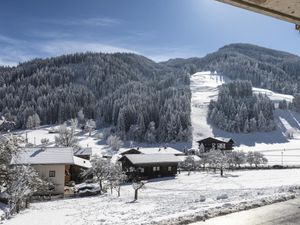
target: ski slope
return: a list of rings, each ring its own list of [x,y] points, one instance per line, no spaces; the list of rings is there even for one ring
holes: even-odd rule
[[[230,80],[224,76],[209,71],[205,72],[200,72],[191,76],[191,84],[190,86],[192,94],[192,111],[191,116],[193,131],[193,147],[197,147],[196,141],[210,136],[218,138],[233,138],[236,144],[235,150],[254,151],[260,151],[264,153],[268,159],[270,165],[278,164],[291,165],[300,165],[300,114],[287,110],[276,109],[274,113],[277,130],[270,132],[257,132],[248,134],[238,133],[240,134],[223,131],[207,123],[208,104],[212,99],[216,99],[218,94],[218,87]],[[266,89],[257,88],[253,88],[254,95],[260,93],[265,94],[275,103],[284,100],[291,102],[294,96],[276,93]],[[287,132],[292,132],[294,137],[292,139],[288,139]]]

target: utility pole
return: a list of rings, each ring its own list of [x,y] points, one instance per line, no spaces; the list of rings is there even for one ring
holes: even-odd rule
[[[285,151],[285,149],[283,149],[283,151],[281,153],[281,163],[283,167],[283,155]]]

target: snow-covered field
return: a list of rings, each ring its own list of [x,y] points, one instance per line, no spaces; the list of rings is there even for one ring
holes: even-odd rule
[[[112,195],[108,194],[101,196],[59,200],[47,202],[33,203],[30,209],[23,211],[9,220],[3,222],[4,225],[41,225],[39,224],[58,225],[109,224],[113,225],[124,224],[148,224],[153,223],[176,224],[176,221],[182,220],[186,217],[196,216],[214,210],[224,210],[235,207],[235,205],[247,205],[254,201],[261,202],[262,199],[270,201],[281,197],[294,195],[298,184],[300,183],[300,169],[289,170],[274,170],[252,171],[227,172],[226,176],[222,178],[219,174],[201,172],[193,173],[189,176],[185,173],[182,173],[173,179],[169,179],[153,180],[146,183],[145,188],[139,191],[139,201],[132,204],[133,196],[133,188],[129,185],[123,186],[121,190],[121,197],[117,198],[116,193]]]
[[[92,147],[92,154],[102,156],[107,155],[111,156],[117,153],[109,147],[106,142],[107,135],[106,133],[108,128],[104,128],[98,130],[92,131],[90,137],[88,132],[84,132],[80,129],[76,129],[76,136],[78,140],[78,145],[83,148],[88,147]],[[42,126],[32,130],[20,130],[13,133],[19,135],[25,139],[27,136],[28,142],[36,146],[41,146],[41,139],[45,138],[49,139],[49,144],[46,145],[49,147],[55,146],[55,137],[59,133],[48,133],[52,130],[58,129],[60,125],[54,125],[50,126],[48,125],[46,126]],[[186,148],[191,148],[190,143],[185,142],[165,143],[152,144],[126,141],[121,149],[122,151],[131,147],[154,148],[160,148],[165,146],[174,148],[181,151]],[[10,135],[10,132],[5,135]]]
[[[94,155],[111,155],[112,153],[110,148],[106,145],[106,141],[104,139],[104,134],[103,136],[104,129],[93,131],[90,137],[88,133],[89,132],[82,132],[82,130],[78,129],[76,131],[76,135],[79,141],[78,142],[79,146],[84,147],[91,147]],[[25,139],[27,137],[29,143],[39,146],[41,145],[41,141],[44,137],[45,138],[49,139],[49,144],[46,145],[49,147],[55,146],[55,136],[59,135],[56,133],[49,133],[51,130],[60,128],[58,127],[60,126],[42,126],[33,130],[22,130],[15,132],[14,133],[21,136]]]
[[[211,136],[221,138],[233,138],[236,143],[235,150],[254,151],[260,151],[264,153],[268,159],[271,165],[279,164],[290,165],[300,165],[300,114],[287,110],[275,109],[275,119],[277,126],[276,131],[270,132],[259,132],[247,134],[242,133],[238,134],[226,132],[216,128],[207,123],[206,119],[207,117],[208,105],[211,99],[217,99],[218,91],[218,86],[230,80],[223,76],[209,72],[200,72],[191,76],[192,106],[192,112],[191,116],[193,129],[193,147],[197,147],[197,140]],[[289,102],[293,100],[293,96],[275,93],[269,90],[257,88],[253,88],[254,93],[262,93],[267,95],[274,103],[284,99]],[[293,139],[289,139],[286,134],[287,131],[292,131],[294,137]]]

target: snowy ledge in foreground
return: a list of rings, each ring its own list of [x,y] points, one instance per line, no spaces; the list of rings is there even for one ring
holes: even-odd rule
[[[202,221],[216,217],[242,211],[260,207],[272,204],[289,200],[293,199],[297,196],[294,194],[280,194],[273,197],[266,197],[261,199],[250,201],[246,201],[238,203],[226,203],[220,206],[213,208],[209,208],[204,211],[195,211],[194,213],[180,216],[175,218],[172,218],[156,222],[152,222],[151,224],[156,225],[178,225],[189,224]]]

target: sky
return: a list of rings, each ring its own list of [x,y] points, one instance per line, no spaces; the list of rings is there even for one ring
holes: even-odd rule
[[[249,43],[284,51],[300,55],[300,34],[294,29],[294,25],[289,23],[251,12],[211,0],[65,0],[2,0],[0,7],[0,65],[14,65],[35,58],[43,58],[78,52],[132,52],[146,56],[155,61],[163,61],[173,58],[201,57],[216,50],[225,45],[233,43]]]

